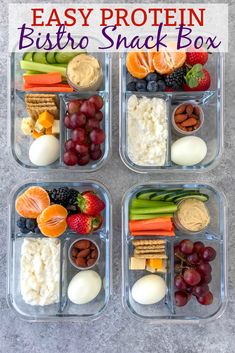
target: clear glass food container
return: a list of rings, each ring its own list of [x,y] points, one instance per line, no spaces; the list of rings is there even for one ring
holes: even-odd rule
[[[188,172],[192,171],[201,172],[214,168],[219,161],[222,154],[223,146],[223,54],[219,53],[212,53],[205,67],[210,72],[211,78],[211,85],[208,91],[189,92],[183,91],[149,93],[151,92],[136,92],[127,90],[127,85],[129,77],[126,67],[126,54],[121,54],[119,62],[120,82],[119,89],[119,150],[121,158],[125,165],[132,170],[139,173],[181,172]],[[135,95],[149,98],[160,97],[167,101],[168,109],[166,118],[168,126],[168,139],[165,165],[161,166],[143,166],[135,163],[128,157],[128,135],[127,112],[127,104],[128,100],[131,95]],[[182,166],[174,164],[171,160],[171,146],[173,142],[179,139],[171,123],[171,116],[176,106],[186,101],[192,101],[202,106],[205,118],[202,128],[193,135],[203,138],[207,145],[207,154],[203,161],[193,166]]]
[[[7,298],[8,304],[19,317],[28,321],[76,321],[94,319],[102,315],[108,304],[112,289],[112,212],[111,214],[112,202],[108,190],[101,184],[95,181],[88,181],[82,182],[29,182],[25,184],[18,185],[12,192],[10,196],[9,209],[8,269]],[[73,266],[69,260],[68,251],[71,244],[76,240],[84,238],[84,235],[79,235],[71,230],[67,229],[63,235],[58,238],[60,243],[60,267],[59,290],[59,303],[42,306],[25,304],[21,294],[20,280],[21,262],[21,249],[24,238],[46,238],[41,234],[36,234],[31,232],[27,234],[22,234],[19,230],[16,223],[19,216],[15,210],[15,201],[18,195],[25,191],[29,186],[40,186],[48,190],[64,186],[76,189],[80,191],[89,190],[94,190],[101,199],[105,202],[106,206],[102,213],[103,217],[103,223],[100,229],[87,236],[95,241],[101,253],[96,265],[91,269],[100,274],[102,282],[102,286],[97,298],[86,304],[78,305],[71,302],[68,297],[67,291],[70,280],[80,271]]]
[[[186,183],[182,182],[176,183],[168,183],[164,182],[156,184],[152,183],[135,185],[125,193],[122,205],[122,295],[123,305],[125,309],[133,318],[156,324],[174,322],[193,322],[197,323],[210,321],[220,317],[223,313],[225,309],[227,301],[227,235],[226,212],[226,199],[222,192],[218,190],[215,186],[208,184]],[[130,235],[128,223],[129,217],[129,205],[132,198],[139,192],[143,190],[150,190],[154,189],[163,190],[177,188],[198,189],[202,192],[206,193],[209,197],[207,204],[211,217],[210,224],[203,234],[197,235],[185,235],[176,229],[176,236],[172,237],[159,237],[166,240],[167,270],[165,274],[160,274],[165,280],[167,287],[167,293],[164,299],[155,304],[149,305],[141,305],[134,301],[131,294],[131,289],[134,283],[144,275],[150,274],[151,272],[129,269],[129,259],[133,252],[133,246]],[[207,246],[211,246],[216,250],[217,254],[215,260],[210,263],[212,267],[212,280],[209,284],[210,289],[214,297],[213,303],[207,306],[199,304],[194,296],[191,299],[185,306],[179,307],[175,306],[174,293],[174,245],[180,242],[183,239],[190,239],[194,242],[198,240],[203,242]],[[135,237],[135,239],[156,239],[156,237],[143,237]]]
[[[52,92],[32,92],[23,90],[23,71],[20,67],[20,62],[23,54],[14,51],[10,56],[9,67],[10,71],[9,76],[9,126],[9,148],[14,159],[21,167],[37,170],[52,170],[57,169],[84,172],[92,172],[97,170],[109,159],[111,152],[111,106],[112,93],[111,82],[112,73],[111,60],[111,55],[108,53],[89,53],[98,59],[102,69],[103,77],[101,86],[98,91],[63,93],[56,92],[59,104],[60,130],[60,156],[58,160],[51,165],[39,167],[31,163],[29,159],[29,148],[34,139],[29,136],[25,136],[21,130],[21,124],[22,118],[28,116],[24,99],[26,93],[54,93]],[[102,110],[104,117],[101,123],[101,127],[105,133],[105,141],[102,145],[102,157],[96,161],[90,161],[86,166],[68,166],[63,163],[64,143],[71,132],[64,125],[64,116],[66,109],[66,104],[73,99],[88,98],[93,95],[100,95],[104,101],[104,105]]]

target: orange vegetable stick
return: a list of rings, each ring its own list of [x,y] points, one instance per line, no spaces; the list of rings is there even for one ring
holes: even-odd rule
[[[50,86],[38,86],[34,85],[36,86],[24,86],[24,90],[26,91],[43,92],[73,92],[73,88],[72,88],[68,85],[64,85],[58,86],[60,85]]]
[[[61,73],[57,72],[52,72],[54,73],[40,74],[28,75],[24,77],[24,82],[29,85],[29,84],[36,85],[38,84],[43,85],[53,85],[61,82],[62,81],[62,77]]]
[[[131,232],[134,231],[156,230],[172,230],[173,226],[170,216],[169,218],[165,217],[167,218],[156,218],[145,220],[133,220],[129,221],[129,227]]]
[[[131,232],[131,236],[175,236],[174,230],[169,231],[159,230],[160,231],[157,230],[153,231],[137,231]]]

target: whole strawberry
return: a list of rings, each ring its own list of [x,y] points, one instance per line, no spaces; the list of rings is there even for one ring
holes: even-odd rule
[[[209,89],[211,81],[209,72],[205,69],[203,68],[201,64],[196,64],[188,71],[185,78],[186,84],[183,85],[183,89],[186,91],[205,91]]]
[[[100,223],[100,219],[97,217],[92,217],[85,214],[79,213],[78,214],[74,214],[67,217],[67,223],[70,229],[79,234],[89,234],[91,233],[99,227]]]
[[[205,65],[207,63],[208,59],[208,52],[203,47],[199,49],[198,50],[194,49],[196,51],[191,52],[187,52],[186,55],[186,64],[190,66],[193,66],[197,64]]]
[[[78,205],[82,213],[92,216],[96,216],[100,214],[103,209],[105,208],[105,204],[94,192],[90,191],[86,192],[84,192],[81,196],[79,193],[77,200]]]

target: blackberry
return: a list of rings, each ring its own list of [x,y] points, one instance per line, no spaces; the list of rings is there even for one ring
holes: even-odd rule
[[[165,82],[168,87],[171,87],[176,90],[181,88],[185,80],[184,79],[185,75],[186,77],[186,67],[184,66],[180,68],[175,70],[172,74],[168,75],[165,76]]]
[[[77,198],[79,193],[78,191],[74,189],[70,189],[70,192],[69,197],[67,201],[68,205],[76,205],[77,203]]]
[[[54,189],[53,189],[49,191],[48,192],[51,202],[52,202],[55,204],[57,204],[66,205],[70,196],[70,191],[68,187],[60,187],[62,188]]]

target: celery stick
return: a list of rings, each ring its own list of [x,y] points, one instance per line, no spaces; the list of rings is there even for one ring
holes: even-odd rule
[[[54,72],[58,72],[62,74],[61,75],[65,77],[66,75],[66,68],[64,67],[51,65],[49,64],[44,64],[33,62],[26,61],[22,60],[20,63],[21,69],[26,70],[38,71],[46,73]]]
[[[131,220],[142,220],[158,218],[167,217],[173,217],[173,214],[171,213],[167,214],[163,213],[165,214],[139,214],[141,215],[137,214],[131,214],[129,218]]]
[[[169,206],[162,207],[144,208],[132,208],[130,209],[130,213],[131,215],[152,214],[157,214],[172,213],[176,211],[177,210],[177,206],[175,205],[167,205]]]
[[[155,201],[140,199],[132,199],[131,203],[131,207],[134,208],[139,208],[158,207],[162,207],[170,205],[174,205],[174,203],[172,202],[159,201]]]

